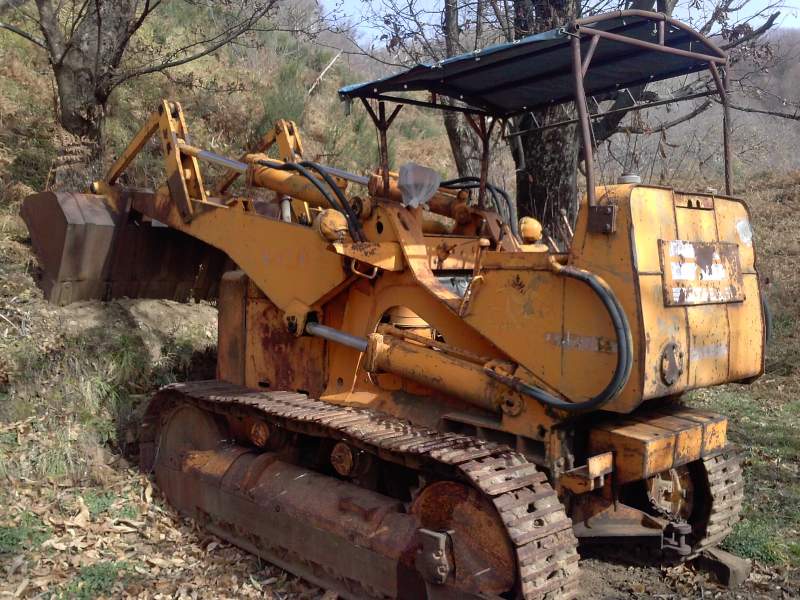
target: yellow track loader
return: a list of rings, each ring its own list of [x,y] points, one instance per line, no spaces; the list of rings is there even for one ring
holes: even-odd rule
[[[688,390],[756,378],[763,372],[764,321],[750,222],[745,203],[730,196],[730,171],[726,160],[726,194],[692,193],[635,182],[608,184],[595,181],[591,129],[602,94],[684,74],[710,71],[725,109],[725,155],[728,159],[726,55],[705,36],[661,14],[628,10],[584,19],[557,30],[339,90],[346,104],[361,103],[380,131],[380,165],[366,177],[306,160],[295,124],[280,120],[258,147],[234,160],[193,146],[180,104],[164,100],[108,172],[85,193],[41,193],[28,197],[21,208],[43,268],[42,286],[49,300],[62,304],[88,298],[141,297],[215,299],[219,308],[217,379],[168,385],[150,401],[142,424],[139,460],[172,505],[221,537],[346,598],[568,598],[578,594],[578,541],[644,544],[671,560],[688,560],[724,539],[738,519],[744,490],[739,460],[727,441],[725,416],[687,407],[680,398]],[[566,240],[544,237],[535,219],[518,219],[506,193],[487,181],[490,135],[522,113],[561,103],[574,103],[576,118],[566,121],[582,142],[588,188]],[[405,104],[463,112],[484,142],[481,177],[443,181],[433,170],[412,163],[390,172],[386,131]],[[119,177],[151,138],[158,138],[165,163],[165,182],[155,191],[122,185]],[[204,179],[201,165],[209,161],[226,171],[213,183]]]

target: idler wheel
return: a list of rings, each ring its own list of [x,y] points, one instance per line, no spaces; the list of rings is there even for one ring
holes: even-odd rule
[[[646,488],[649,500],[655,509],[661,514],[668,517],[688,522],[692,516],[695,502],[695,488],[693,479],[688,466],[684,465],[660,473],[646,480]]]
[[[179,470],[184,459],[189,452],[200,452],[214,449],[224,437],[219,426],[213,416],[191,405],[183,404],[168,413],[158,435],[157,444],[157,463]]]
[[[489,595],[496,595],[513,589],[516,577],[515,555],[507,531],[494,506],[481,492],[467,485],[453,481],[440,481],[427,485],[412,502],[411,513],[417,516],[422,527],[430,530],[450,533],[453,573],[447,583],[458,588]]]

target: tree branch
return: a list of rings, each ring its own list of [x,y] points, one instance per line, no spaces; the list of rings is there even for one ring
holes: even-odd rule
[[[734,41],[722,46],[723,51],[746,43],[761,36],[770,29],[771,29],[781,12],[775,12],[761,26],[753,30],[748,34]]]
[[[507,18],[507,14],[504,16],[498,5],[496,0],[491,0],[490,4],[498,21],[498,23],[507,41],[513,41],[513,32],[511,28],[510,20]]]
[[[36,2],[40,18],[39,23],[40,28],[45,38],[51,62],[55,65],[60,64],[64,57],[66,51],[63,37],[58,20],[56,8],[47,0],[37,0]]]
[[[161,71],[183,65],[213,53],[250,30],[260,18],[264,17],[274,6],[276,0],[271,0],[268,5],[254,12],[236,25],[229,27],[227,31],[215,36],[215,41],[207,45],[197,52],[179,59],[167,60],[159,64],[143,67],[126,72],[113,79],[112,87],[116,87],[127,80],[147,74]]]
[[[44,41],[38,40],[32,35],[18,28],[13,25],[2,22],[0,22],[0,29],[5,29],[14,33],[22,37],[28,41],[34,44],[47,51],[48,48]]]
[[[641,126],[637,127],[630,126],[620,127],[613,133],[629,133],[639,135],[656,133],[660,133],[692,119],[708,109],[711,105],[711,100],[706,100],[705,102],[688,113],[677,118],[671,121],[666,122],[655,128],[650,128]]]
[[[739,106],[740,105],[729,104],[729,108],[742,112],[762,114],[775,117],[791,120],[800,121],[800,111],[797,111],[793,114],[770,110]]]

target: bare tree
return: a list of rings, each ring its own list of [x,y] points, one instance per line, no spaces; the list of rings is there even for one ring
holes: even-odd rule
[[[383,43],[384,47],[358,45],[359,51],[390,67],[398,67],[421,62],[438,61],[505,40],[503,24],[498,21],[497,2],[492,0],[444,0],[440,3],[423,0],[373,0],[362,5],[361,24],[368,24],[370,31],[377,31],[376,41]],[[459,176],[478,176],[482,144],[476,133],[460,113],[444,111],[443,121],[454,160]]]
[[[279,0],[182,0],[182,9],[196,17],[179,37],[165,31],[161,42],[153,43],[137,38],[136,34],[147,21],[154,22],[159,12],[177,1],[161,0],[36,0],[32,3],[15,0],[4,0],[0,10],[9,22],[0,22],[0,28],[23,38],[47,53],[57,86],[60,123],[69,133],[88,139],[99,151],[102,146],[102,133],[107,104],[114,89],[131,79],[154,72],[160,72],[200,59],[235,41],[239,43],[253,43],[258,33],[279,28],[269,21],[277,9]]]
[[[372,30],[378,30],[388,56],[362,47],[363,51],[387,63],[404,64],[436,60],[499,42],[510,42],[525,36],[561,26],[576,18],[616,9],[654,10],[668,14],[675,12],[705,34],[714,37],[732,54],[734,62],[745,56],[752,57],[764,52],[761,41],[763,34],[774,25],[780,0],[759,3],[743,0],[680,0],[445,0],[442,4],[425,0],[373,0],[364,4],[363,17]],[[575,127],[540,128],[572,117],[574,110],[570,104],[527,114],[514,120],[513,129],[523,134],[508,138],[516,169],[516,195],[519,215],[535,215],[546,227],[559,219],[562,208],[574,216],[577,205],[578,164],[581,160]],[[597,99],[603,111],[613,110],[612,114],[593,121],[594,142],[600,144],[617,134],[632,134],[667,128],[692,118],[712,105],[711,100],[692,107],[688,113],[653,128],[644,123],[636,109],[630,118],[629,111],[641,100],[664,100],[656,91],[639,87]],[[474,175],[478,141],[460,115],[446,114],[444,122],[460,175]],[[670,96],[677,97],[710,88],[711,82],[700,76],[670,91]]]
[[[455,164],[460,176],[476,176],[475,159],[478,154],[478,140],[476,135],[465,123],[461,114],[453,111],[446,111],[443,115],[443,120],[450,144]],[[463,51],[460,41],[459,0],[445,0],[443,15],[443,23],[445,54],[446,58],[456,56]],[[481,27],[476,24],[476,46]]]

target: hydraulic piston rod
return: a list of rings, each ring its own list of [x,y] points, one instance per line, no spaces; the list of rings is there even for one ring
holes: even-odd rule
[[[181,144],[177,147],[184,154],[222,166],[240,173],[246,173],[248,169],[248,164],[232,159],[186,144]]]
[[[484,371],[483,366],[471,363],[451,354],[401,340],[390,335],[372,334],[367,338],[355,336],[330,327],[314,323],[306,323],[306,332],[366,353],[364,364],[366,370],[372,372],[386,371],[400,375],[437,390],[457,396],[477,406],[492,411],[496,410],[503,396],[515,395],[506,385],[491,378]]]
[[[246,173],[250,166],[248,163],[225,157],[221,155],[186,144],[182,144],[178,146],[182,153],[216,164],[220,165],[242,174]],[[327,166],[323,166],[324,171],[335,177],[362,185],[367,186],[369,181],[368,177],[355,174],[338,168]]]
[[[305,330],[308,334],[319,337],[353,348],[362,352],[366,352],[368,344],[368,339],[352,335],[333,328],[316,323],[310,322],[306,324]]]

